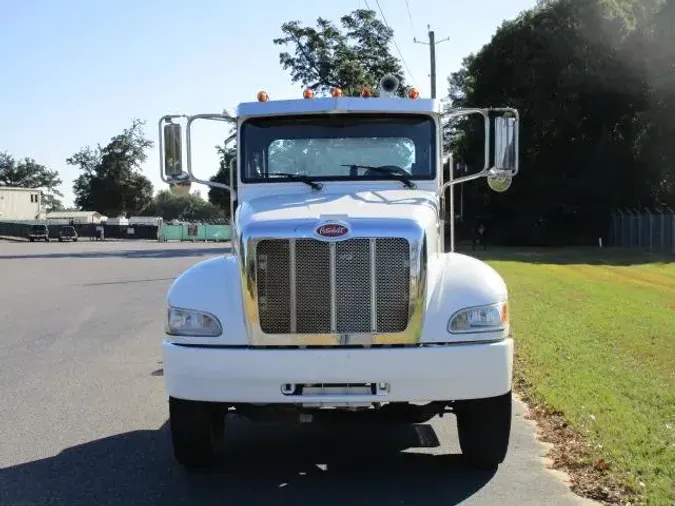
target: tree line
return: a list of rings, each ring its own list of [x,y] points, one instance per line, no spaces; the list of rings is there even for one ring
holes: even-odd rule
[[[448,102],[454,107],[515,107],[521,112],[521,171],[508,193],[495,195],[480,181],[463,185],[463,218],[466,226],[479,220],[487,223],[494,241],[516,244],[585,244],[607,234],[611,211],[624,207],[675,208],[675,106],[675,0],[540,0],[535,7],[504,23],[479,51],[466,57],[460,69],[448,77]],[[325,96],[335,86],[342,88],[345,95],[356,96],[364,86],[376,90],[380,77],[389,72],[400,78],[399,96],[405,93],[406,81],[401,62],[389,49],[395,33],[370,10],[357,9],[341,17],[338,23],[319,17],[313,27],[292,20],[281,25],[282,36],[271,41],[280,48],[279,63],[288,72],[292,81]],[[180,218],[196,215],[225,220],[229,213],[229,193],[210,188],[208,203],[193,194],[180,199],[165,191],[153,197],[153,186],[138,170],[152,142],[142,136],[142,122],[135,120],[130,127],[104,147],[84,148],[66,162],[81,169],[74,187],[77,206],[109,214],[165,214]],[[45,186],[54,190],[61,184],[57,174],[29,159],[18,161],[7,154],[0,155],[0,184]],[[458,121],[447,134],[447,149],[454,151],[456,161],[473,169],[483,166],[482,131],[474,120]],[[236,146],[217,146],[221,162],[211,180],[230,184],[230,171],[236,164]],[[52,205],[58,205],[59,193],[53,190]]]
[[[227,213],[213,201],[205,201],[197,191],[181,196],[175,196],[168,190],[161,190],[155,194],[153,184],[141,171],[141,165],[147,160],[147,150],[153,147],[154,142],[145,137],[143,129],[144,122],[134,118],[130,126],[114,137],[105,146],[85,147],[67,159],[66,164],[79,168],[79,176],[74,180],[75,210],[94,210],[108,217],[129,216],[159,216],[168,221],[173,220],[205,222],[223,222],[227,220]],[[65,210],[61,200],[63,194],[57,189],[62,183],[57,171],[51,170],[29,158],[17,160],[6,152],[0,154],[0,186],[7,186],[46,189],[43,201],[46,212]]]
[[[675,0],[540,0],[535,7],[502,24],[487,45],[464,59],[461,68],[448,77],[448,103],[453,107],[515,107],[521,112],[520,149],[521,170],[509,192],[498,195],[479,182],[464,184],[462,218],[465,231],[479,222],[487,223],[492,240],[509,244],[533,245],[596,244],[599,237],[607,238],[612,211],[623,208],[675,208],[675,76]],[[288,49],[279,54],[280,65],[289,71],[293,82],[325,94],[334,86],[342,87],[346,95],[356,96],[363,87],[375,88],[381,76],[390,72],[400,79],[399,96],[404,94],[406,82],[400,61],[388,49],[395,33],[380,21],[373,10],[357,10],[340,18],[340,26],[320,17],[314,28],[293,21],[282,24],[283,36],[273,42]],[[474,171],[484,165],[482,124],[472,118],[457,122],[447,133],[447,149],[453,151],[456,161]],[[227,148],[228,164],[222,164],[214,180],[229,183],[229,162],[237,155],[233,147]],[[456,211],[459,215],[459,198],[455,198]]]
[[[489,220],[502,241],[521,244],[590,244],[607,235],[612,211],[623,208],[675,208],[675,81],[675,0],[549,0],[503,24],[488,45],[465,59],[461,69],[449,76],[449,93],[454,106],[510,106],[521,112],[521,170],[511,190],[504,195],[491,193],[482,185],[467,185],[463,191],[468,214]],[[476,124],[466,120],[451,141],[458,159],[470,165],[482,163],[482,153],[474,131]]]

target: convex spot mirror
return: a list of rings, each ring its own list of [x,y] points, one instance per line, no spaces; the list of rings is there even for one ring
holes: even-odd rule
[[[182,197],[188,195],[190,191],[191,187],[191,182],[188,180],[184,181],[178,181],[169,183],[169,187],[170,191],[174,196],[178,197]]]
[[[164,173],[167,180],[178,178],[183,173],[182,164],[182,130],[180,124],[170,123],[165,125],[163,130],[164,140]]]
[[[508,170],[490,169],[487,176],[487,182],[490,189],[498,193],[506,192],[510,187],[512,183],[513,179],[512,173]]]

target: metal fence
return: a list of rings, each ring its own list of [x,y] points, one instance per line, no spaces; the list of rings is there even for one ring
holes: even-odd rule
[[[103,230],[103,239],[128,239],[157,240],[159,237],[159,227],[155,225],[112,225],[96,223],[73,223],[72,225],[60,223],[52,223],[44,220],[0,222],[0,236],[18,238],[26,238],[28,234],[29,228],[33,225],[47,225],[50,239],[58,239],[62,227],[73,226],[77,233],[79,238],[87,240],[93,240],[101,238],[101,227]]]
[[[671,253],[675,253],[675,213],[670,207],[664,210],[636,209],[623,209],[615,211],[612,216],[611,233],[612,245],[617,247],[638,248]]]
[[[229,241],[231,237],[231,226],[226,224],[215,224],[187,223],[175,225],[164,224],[160,226],[140,224],[126,225],[112,225],[96,223],[74,224],[53,223],[43,220],[0,222],[0,237],[27,238],[29,229],[32,225],[47,225],[50,239],[58,239],[62,227],[73,226],[81,240],[96,240],[101,238],[101,227],[103,231],[103,238],[107,239],[177,241]]]
[[[159,241],[229,241],[231,236],[231,230],[230,225],[202,224],[196,224],[167,225],[162,225],[159,232]]]

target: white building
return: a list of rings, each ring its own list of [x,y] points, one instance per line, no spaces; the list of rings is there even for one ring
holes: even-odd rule
[[[68,223],[72,222],[77,224],[94,223],[99,223],[106,217],[95,211],[56,211],[47,213],[46,217],[50,222],[57,223]]]
[[[105,224],[109,225],[117,225],[124,226],[129,225],[129,219],[123,216],[112,218],[108,217]]]
[[[128,222],[129,225],[145,225],[160,226],[164,220],[160,217],[133,216],[132,216],[133,217],[129,217]]]
[[[42,210],[42,189],[38,188],[26,188],[8,187],[0,186],[0,221],[23,221],[40,219],[44,218]]]

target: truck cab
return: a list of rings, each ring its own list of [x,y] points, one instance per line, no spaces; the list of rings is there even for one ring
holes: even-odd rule
[[[367,89],[358,97],[346,97],[336,88],[329,97],[316,97],[311,89],[298,99],[273,101],[262,91],[254,102],[240,104],[236,114],[165,115],[159,122],[161,178],[177,193],[185,193],[195,182],[231,191],[232,252],[195,264],[174,281],[167,296],[167,319],[162,351],[174,455],[187,470],[212,465],[222,453],[227,412],[234,412],[254,420],[296,423],[366,423],[383,425],[421,423],[450,412],[457,417],[460,448],[470,465],[496,467],[507,455],[511,424],[513,341],[510,335],[507,287],[498,273],[485,263],[454,251],[452,201],[446,205],[445,190],[463,182],[484,178],[495,191],[507,190],[518,170],[518,112],[511,108],[447,110],[439,100],[421,98],[413,88],[403,98],[394,95],[399,83],[390,75],[380,81],[379,96]],[[237,154],[229,185],[197,179],[191,169],[190,127],[195,120],[225,121],[235,130],[226,142],[236,142]],[[451,154],[443,151],[443,132],[447,122],[470,114],[482,115],[485,127],[485,165],[463,178],[443,180],[443,164],[453,164]],[[448,219],[450,238],[444,237]]]

